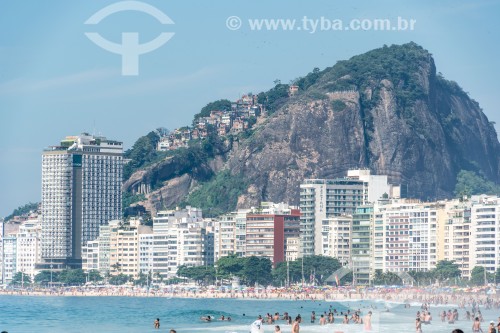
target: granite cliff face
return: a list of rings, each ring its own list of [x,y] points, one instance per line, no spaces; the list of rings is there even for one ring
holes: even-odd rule
[[[480,108],[456,83],[445,80],[436,70],[432,56],[418,45],[411,43],[399,46],[383,47],[338,63],[333,67],[311,73],[298,82],[299,92],[279,103],[274,112],[255,128],[251,136],[231,145],[208,166],[212,173],[226,170],[245,181],[246,188],[238,198],[238,207],[248,207],[262,201],[282,201],[298,204],[299,183],[305,178],[331,178],[344,176],[349,168],[370,168],[374,174],[388,174],[391,182],[408,184],[410,196],[425,199],[450,197],[455,185],[457,173],[462,169],[482,172],[488,179],[498,182],[500,178],[500,145],[494,128]],[[173,206],[199,186],[194,175],[185,174],[171,179],[160,189],[149,194],[151,207]],[[132,176],[135,183],[146,183],[153,169]],[[130,182],[124,188],[131,189]]]

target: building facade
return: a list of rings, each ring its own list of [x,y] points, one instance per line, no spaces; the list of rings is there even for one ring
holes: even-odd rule
[[[391,203],[376,206],[373,235],[373,268],[396,273],[412,271],[427,271],[434,268],[438,259],[438,213],[439,205],[435,203],[423,203],[406,200],[395,200]]]
[[[470,240],[472,251],[470,252],[471,256],[470,260],[472,268],[476,266],[480,266],[485,268],[488,273],[495,273],[496,269],[500,266],[500,198],[491,196],[479,196],[472,198],[471,215],[471,236]]]
[[[439,229],[438,236],[438,260],[450,260],[459,266],[463,277],[470,278],[470,273],[472,269],[470,259],[472,250],[471,237],[471,207],[470,202],[464,202],[457,200],[453,200],[445,203],[443,209],[439,212],[442,216],[438,219],[441,223],[438,224]]]
[[[69,267],[81,267],[82,253],[82,247],[89,241],[95,240],[99,234],[99,227],[108,223],[108,221],[121,218],[122,214],[121,188],[123,173],[123,146],[121,142],[85,134],[79,136],[69,137],[61,141],[60,145],[51,147],[43,152],[42,157],[42,258],[46,265],[49,261],[59,268]]]
[[[325,238],[326,236],[325,244],[327,244],[327,248],[324,253],[328,253],[328,256],[337,258],[342,265],[348,265],[350,261],[351,255],[350,249],[352,220],[352,215],[345,215],[347,216],[335,217],[323,220]]]
[[[290,207],[285,204],[263,203],[259,209],[254,209],[246,216],[246,256],[255,256],[269,258],[274,265],[286,260],[286,246],[288,238],[295,238],[299,237],[300,231],[300,211],[294,207]]]
[[[301,248],[303,256],[314,255],[328,255],[327,251],[328,245],[324,244],[325,240],[323,236],[323,221],[330,218],[348,214],[353,214],[357,206],[368,203],[368,183],[362,180],[345,178],[331,180],[319,179],[309,179],[304,181],[300,186],[300,208],[301,214],[300,225]]]
[[[373,205],[361,205],[356,210],[352,217],[351,238],[351,246],[350,250],[351,254],[351,261],[350,266],[353,273],[353,281],[355,285],[369,285],[371,281],[372,264],[372,226],[374,215],[374,210]]]
[[[179,266],[183,265],[191,267],[204,265],[214,262],[214,238],[213,234],[208,227],[208,221],[202,219],[202,210],[188,206],[186,209],[181,209],[166,211],[160,211],[153,219],[153,245],[154,249],[153,258],[153,274],[156,279],[165,279],[175,277]]]
[[[32,216],[19,227],[19,231],[16,236],[17,240],[16,248],[16,270],[30,276],[32,280],[38,272],[35,268],[36,263],[40,262],[41,258],[41,226],[37,216]]]

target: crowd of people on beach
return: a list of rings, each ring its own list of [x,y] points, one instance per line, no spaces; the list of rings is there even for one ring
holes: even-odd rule
[[[433,297],[424,297],[420,299],[424,301],[416,313],[415,328],[415,333],[423,333],[422,327],[431,324],[433,319],[430,309],[435,306],[442,306],[452,300],[458,301],[458,308],[452,308],[438,312],[438,316],[441,322],[450,324],[453,333],[463,333],[462,329],[454,328],[460,320],[460,324],[471,323],[471,327],[472,333],[500,333],[500,316],[497,323],[491,320],[486,331],[481,326],[485,320],[481,312],[480,307],[486,309],[500,309],[500,301],[487,296],[479,295],[472,296],[468,295],[441,295]],[[372,331],[372,309],[377,309],[372,305],[365,310],[360,309],[354,310],[349,309],[340,311],[330,305],[328,309],[322,313],[311,312],[310,319],[311,324],[327,325],[328,324],[340,323],[344,325],[353,324],[361,325],[362,331],[367,332]],[[281,332],[281,325],[277,325],[280,321],[285,325],[291,325],[291,333],[298,333],[303,320],[300,314],[294,318],[287,311],[282,314],[278,312],[269,312],[264,316],[259,315],[257,319],[252,323],[251,328],[252,333],[262,332],[261,328],[265,325],[274,325],[274,332]],[[413,307],[408,300],[404,304],[404,309],[409,309]],[[382,312],[389,312],[389,308],[384,308]],[[227,320],[227,317],[221,316],[220,320]],[[461,317],[458,310],[464,311]]]
[[[416,312],[415,325],[415,333],[423,333],[426,325],[430,325],[434,319],[430,309],[439,306],[440,310],[433,311],[435,317],[443,323],[449,323],[451,328],[459,323],[463,325],[469,321],[473,333],[500,333],[500,316],[498,322],[490,321],[487,329],[483,328],[486,321],[481,310],[500,310],[500,297],[486,293],[442,292],[438,290],[409,288],[389,288],[359,289],[335,288],[311,289],[301,288],[251,289],[227,289],[187,288],[183,286],[171,286],[152,288],[142,288],[122,286],[109,286],[89,287],[75,287],[8,289],[0,289],[0,294],[17,295],[48,296],[117,296],[140,297],[195,298],[276,299],[284,300],[337,301],[355,301],[361,299],[401,303],[406,308],[411,308],[418,304],[422,307]],[[360,325],[364,331],[371,331],[371,317],[373,308],[341,311],[331,307],[321,313],[312,312],[310,316],[310,324],[326,325],[335,323]],[[281,332],[281,325],[291,325],[293,333],[298,332],[303,319],[301,315],[293,316],[288,313],[270,312],[254,320],[254,325],[275,325],[275,332]],[[200,319],[206,322],[217,321],[233,321],[230,316],[221,315],[221,317],[205,316]],[[158,317],[154,325],[159,329],[160,323]],[[444,311],[441,307],[448,307]],[[169,333],[176,333],[174,329]]]

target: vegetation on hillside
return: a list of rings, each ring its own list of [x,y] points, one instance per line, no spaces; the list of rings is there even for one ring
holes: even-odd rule
[[[398,107],[403,113],[418,99],[422,98],[426,95],[418,76],[420,72],[422,64],[429,61],[430,54],[420,46],[414,43],[410,43],[403,45],[399,45],[385,46],[353,57],[345,61],[339,61],[332,67],[326,70],[322,82],[333,82],[326,86],[330,91],[356,89],[363,92],[366,88],[372,88],[382,80],[386,79],[392,82],[394,85]],[[373,98],[377,99],[379,94],[372,94]]]
[[[122,196],[122,207],[126,208],[135,203],[145,200],[146,198],[144,194],[137,194],[135,195],[129,192],[124,192]]]
[[[458,197],[468,196],[481,194],[500,195],[500,186],[473,171],[461,170],[457,176],[457,181],[454,192],[455,196]]]
[[[308,73],[305,77],[301,77],[295,80],[294,79],[294,84],[298,86],[300,91],[304,91],[306,90],[317,82],[320,78],[323,72],[318,68],[316,68],[318,67],[314,68],[312,72]]]
[[[232,175],[228,169],[220,172],[208,182],[204,183],[187,196],[187,200],[180,205],[182,206],[189,205],[203,209],[204,215],[208,217],[215,217],[235,209],[237,204],[238,197],[243,193],[247,186],[246,182],[242,176]]]
[[[258,99],[258,103],[261,103],[264,107],[267,113],[271,114],[278,110],[287,100],[289,96],[289,84],[282,84],[280,80],[275,80],[275,86],[266,92],[262,92],[257,95]]]
[[[133,173],[139,169],[147,166],[159,161],[165,157],[166,153],[157,151],[156,148],[160,138],[156,132],[152,131],[146,135],[141,137],[134,143],[133,147],[125,152],[124,157],[125,159],[129,159],[130,161],[124,165],[123,171],[123,175],[124,179],[128,179]]]
[[[231,109],[231,102],[226,99],[222,99],[212,102],[209,103],[201,109],[199,113],[195,114],[194,117],[193,124],[194,124],[196,120],[202,117],[209,117],[212,110],[213,111],[230,111]]]
[[[184,174],[189,173],[193,175],[195,179],[202,181],[206,181],[212,178],[213,172],[206,167],[206,163],[215,156],[225,151],[225,145],[224,138],[217,136],[213,128],[209,125],[207,138],[200,140],[193,140],[188,147],[183,147],[176,150],[165,152],[160,152],[155,149],[159,139],[157,132],[150,132],[149,134],[138,139],[132,148],[125,153],[125,158],[132,159],[124,167],[124,180],[128,179],[133,173],[140,169],[150,166],[169,157],[173,166],[171,172],[160,173],[154,171],[150,180],[150,185],[154,189],[160,186],[162,182]],[[125,195],[124,199],[124,207],[134,202],[141,200],[141,198],[130,195]]]
[[[6,222],[10,220],[16,216],[20,216],[26,214],[27,214],[31,211],[37,210],[38,208],[39,203],[35,203],[29,202],[31,203],[28,203],[15,209],[11,214],[6,217],[5,217],[4,221]]]
[[[191,142],[187,148],[183,147],[173,151],[168,152],[167,156],[171,158],[170,162],[172,166],[168,172],[153,172],[151,180],[151,189],[155,189],[161,186],[163,182],[185,174],[190,174],[196,181],[205,182],[211,180],[214,174],[208,165],[208,162],[217,155],[223,154],[227,148],[225,139],[217,135],[214,131],[210,130],[207,138]]]
[[[381,80],[390,80],[396,101],[396,111],[410,126],[419,125],[419,120],[414,113],[414,107],[417,102],[427,103],[428,97],[424,82],[434,69],[431,54],[414,42],[402,45],[385,46],[337,63],[333,66],[322,70],[315,68],[305,76],[293,80],[290,84],[297,85],[299,90],[294,98],[321,99],[327,98],[326,92],[345,90],[355,90],[360,92],[360,111],[364,126],[365,144],[369,144],[374,131],[372,108],[380,101]],[[192,141],[187,148],[182,148],[168,152],[157,152],[155,148],[159,139],[157,132],[152,132],[138,140],[124,156],[132,161],[125,166],[124,179],[128,179],[133,172],[169,157],[168,168],[159,167],[151,173],[149,181],[152,189],[156,189],[169,179],[188,173],[200,184],[181,204],[188,204],[205,209],[208,215],[212,216],[232,210],[236,207],[237,198],[245,190],[247,185],[242,176],[225,171],[215,175],[206,162],[218,155],[224,155],[230,148],[233,140],[245,140],[257,152],[265,147],[266,143],[254,139],[256,117],[249,120],[250,129],[235,136],[220,137],[215,133],[215,129],[209,127],[210,136],[206,139]],[[456,196],[483,193],[500,193],[499,187],[471,171],[462,171],[457,178]],[[290,85],[276,79],[274,87],[257,95],[258,99],[268,114],[273,114],[290,99],[289,92]],[[446,133],[452,133],[460,124],[459,118],[452,112],[447,112],[448,108],[438,105],[439,116]],[[193,123],[200,117],[209,116],[212,110],[231,110],[231,102],[225,98],[207,104],[194,117]],[[450,94],[461,96],[468,95],[455,82],[445,80],[439,72],[435,78],[435,83]],[[342,112],[349,107],[344,101],[338,99],[329,102],[334,112]],[[124,202],[124,207],[143,198],[129,195]],[[464,169],[470,169],[468,164],[460,163]]]

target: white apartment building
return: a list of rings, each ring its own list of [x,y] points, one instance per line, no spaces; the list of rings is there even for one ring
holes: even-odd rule
[[[123,146],[120,142],[84,133],[79,136],[66,137],[58,146],[53,146],[45,150],[42,155],[42,258],[44,262],[39,267],[46,270],[49,262],[59,268],[68,266],[77,267],[81,266],[82,247],[89,241],[95,240],[99,234],[99,227],[106,224],[111,220],[121,218],[122,212],[122,199],[121,192],[123,161]]]
[[[110,236],[112,228],[116,232],[122,220],[114,220],[109,222],[110,223],[99,227],[99,235],[97,239],[93,241],[89,241],[86,245],[82,247],[82,268],[85,272],[89,272],[91,270],[98,270],[101,276],[106,277],[110,272]]]
[[[95,240],[93,241],[89,241],[86,245],[82,247],[82,269],[86,272],[90,272],[88,271],[95,270],[100,271],[100,266],[99,259],[100,255],[99,246],[99,240]]]
[[[215,247],[215,256],[214,260],[217,261],[219,258],[234,254],[239,257],[244,257],[246,254],[246,228],[247,220],[246,216],[250,211],[250,209],[240,209],[238,211],[223,215],[219,217],[216,223],[214,235],[215,239],[214,241]]]
[[[6,234],[3,238],[3,259],[4,261],[2,265],[2,275],[4,279],[4,284],[8,284],[13,278],[17,271],[16,263],[17,251],[17,239],[15,235]]]
[[[110,233],[110,274],[113,275],[123,274],[135,277],[138,275],[138,232],[137,228],[131,227],[121,227],[116,230],[118,231]]]
[[[207,230],[208,222],[202,219],[202,210],[188,206],[186,209],[180,210],[160,211],[153,219],[154,250],[153,267],[154,276],[160,275],[163,278],[170,278],[176,276],[177,268],[182,265],[191,266],[200,266],[213,261],[213,246],[214,238]],[[207,252],[212,254],[212,258],[207,258]],[[209,247],[212,251],[207,251]]]
[[[300,255],[300,237],[288,237],[286,240],[286,251],[285,255],[286,257],[286,261],[294,261],[298,259]]]
[[[135,277],[139,276],[140,268],[140,260],[139,260],[141,251],[140,246],[140,235],[143,234],[152,235],[152,231],[151,227],[140,225],[141,221],[140,219],[132,219],[125,223],[118,221],[110,221],[110,252],[109,256],[110,274],[113,275],[123,274]],[[151,248],[145,251],[148,252],[152,252]]]
[[[439,260],[450,260],[455,262],[460,268],[463,277],[470,278],[470,273],[472,268],[470,260],[473,247],[471,240],[471,201],[462,202],[458,200],[444,202],[443,213],[443,221],[440,227],[439,248]]]
[[[373,265],[372,252],[373,237],[372,236],[372,228],[374,217],[374,209],[373,205],[362,205],[357,207],[352,217],[350,247],[351,257],[349,266],[352,270],[353,276],[353,283],[356,285],[369,285],[371,280],[371,274]]]
[[[472,197],[471,218],[471,257],[470,259],[471,263],[470,267],[480,266],[484,267],[489,273],[494,273],[497,267],[500,267],[500,198],[492,196],[483,196]]]
[[[358,169],[354,170],[348,170],[347,177],[354,179],[358,179],[368,183],[367,202],[374,203],[385,195],[388,197],[394,197],[393,185],[389,184],[387,175],[372,175],[370,169]]]
[[[153,273],[154,261],[154,235],[151,229],[151,233],[139,233],[139,272],[147,275]]]
[[[437,262],[437,250],[438,208],[435,203],[421,203],[403,199],[395,200],[391,204],[376,205],[374,221],[373,242],[373,269],[380,269],[393,272],[418,271],[426,271],[434,268]]]
[[[350,245],[351,235],[352,219],[352,215],[345,215],[347,216],[335,217],[323,220],[324,232],[324,237],[327,237],[323,244],[327,244],[327,247],[324,252],[326,256],[335,257],[343,264],[348,264],[351,258]]]
[[[99,248],[99,272],[103,277],[107,276],[110,272],[111,268],[110,267],[110,241],[111,227],[108,223],[108,225],[104,225],[99,227],[99,235],[97,239]]]
[[[38,272],[35,268],[35,264],[41,261],[41,225],[36,215],[33,215],[19,227],[19,231],[16,236],[17,240],[16,261],[16,271],[29,275],[33,279]]]
[[[216,249],[217,256],[216,260],[222,257],[226,257],[235,253],[236,243],[236,213],[235,212],[226,214],[219,217],[218,228],[218,234],[217,232],[216,237],[217,251]]]
[[[304,181],[300,186],[300,208],[301,212],[300,223],[300,231],[302,255],[323,255],[325,250],[328,246],[325,242],[323,235],[323,220],[338,216],[354,213],[357,206],[368,203],[368,190],[369,184],[363,180],[347,178],[340,178],[331,180],[321,179],[309,179]]]

